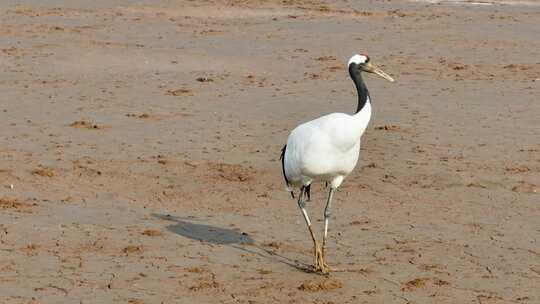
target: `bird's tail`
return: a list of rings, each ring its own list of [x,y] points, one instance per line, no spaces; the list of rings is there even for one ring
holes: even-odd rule
[[[295,196],[294,193],[290,186],[290,183],[286,175],[285,170],[285,153],[287,145],[284,145],[281,151],[280,159],[281,161],[282,167],[282,171],[283,175],[286,185],[287,189],[291,194],[291,195],[294,200]]]

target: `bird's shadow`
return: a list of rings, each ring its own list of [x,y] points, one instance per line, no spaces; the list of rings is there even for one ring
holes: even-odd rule
[[[212,226],[201,223],[196,223],[197,219],[192,217],[184,218],[169,215],[153,214],[154,217],[173,222],[174,223],[165,227],[170,231],[176,234],[193,240],[197,240],[202,242],[220,245],[243,244],[254,244],[254,240],[249,235],[230,229]]]
[[[200,241],[206,243],[220,245],[226,245],[241,251],[250,253],[261,257],[267,259],[283,263],[298,270],[309,273],[314,272],[312,266],[284,256],[261,246],[257,244],[253,238],[246,233],[230,229],[213,226],[202,223],[197,223],[198,219],[191,217],[178,217],[170,215],[156,214],[151,214],[157,218],[172,222],[166,229],[178,235],[194,240]]]

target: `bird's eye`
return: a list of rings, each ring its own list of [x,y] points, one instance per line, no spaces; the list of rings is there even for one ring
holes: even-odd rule
[[[365,62],[363,63],[368,63],[370,59],[368,55],[366,54],[359,54],[364,57],[365,57]]]

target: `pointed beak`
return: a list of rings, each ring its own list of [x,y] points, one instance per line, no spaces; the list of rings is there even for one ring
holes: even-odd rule
[[[368,64],[363,65],[362,69],[367,72],[372,73],[374,73],[387,80],[391,82],[394,82],[394,79],[379,68],[376,66],[370,63],[366,63]]]

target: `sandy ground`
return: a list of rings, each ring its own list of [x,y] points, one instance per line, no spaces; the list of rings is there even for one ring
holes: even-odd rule
[[[540,119],[540,8],[532,1],[511,6],[508,2],[473,5],[453,2],[361,1],[120,1],[10,0],[0,3],[0,303],[540,303]],[[341,270],[325,277],[308,271],[312,258],[311,242],[295,201],[285,192],[278,156],[290,130],[300,123],[330,112],[355,110],[355,91],[344,67],[351,54],[365,52],[398,81],[394,84],[367,76],[375,113],[364,137],[360,163],[338,192],[330,228],[329,264]],[[308,207],[320,233],[325,188],[316,184]]]

